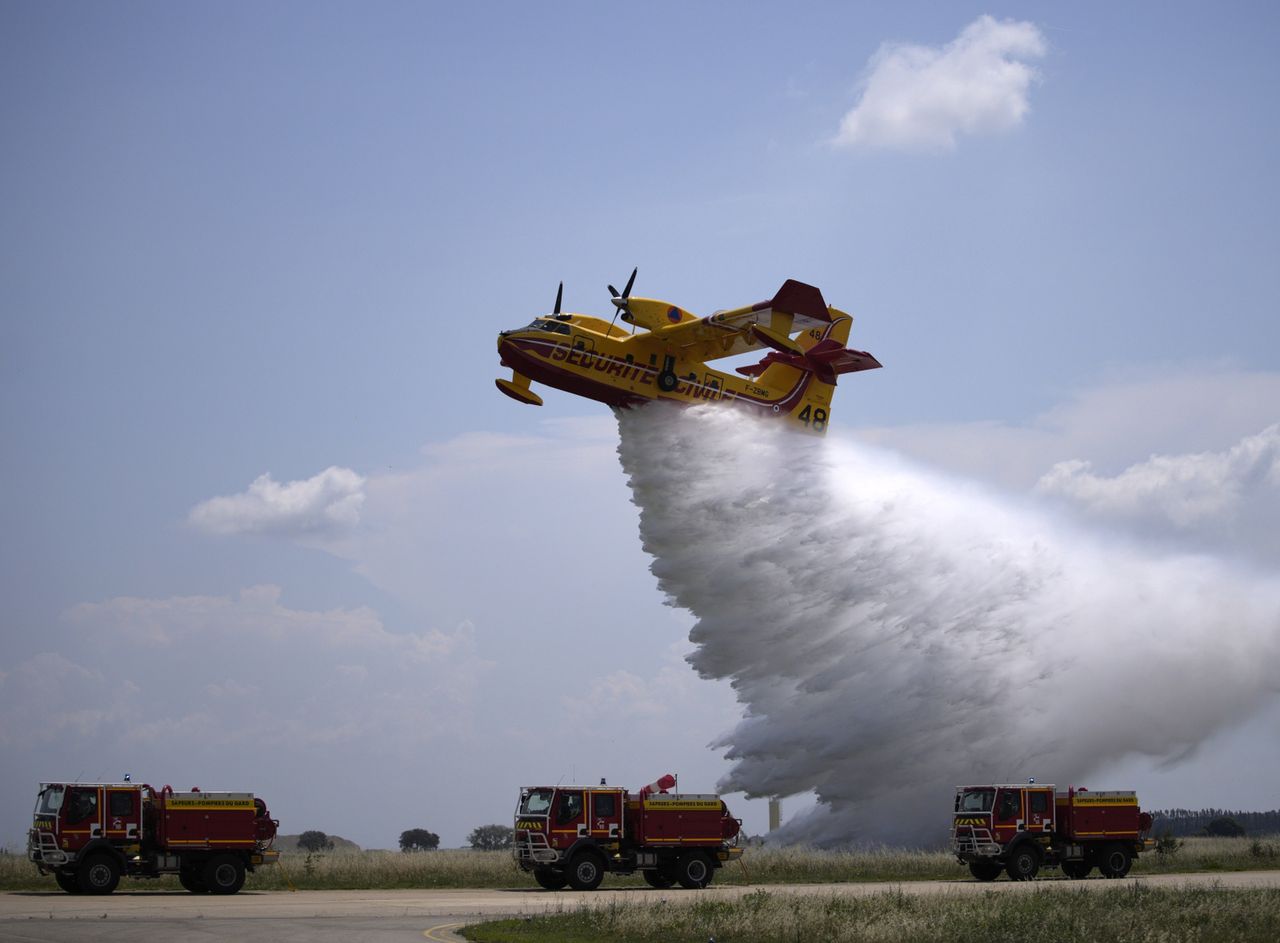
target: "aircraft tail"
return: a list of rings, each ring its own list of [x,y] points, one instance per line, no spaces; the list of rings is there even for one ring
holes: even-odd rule
[[[869,353],[846,347],[851,323],[850,317],[831,308],[832,320],[826,327],[803,331],[793,342],[799,353],[788,350],[772,350],[759,364],[741,371],[758,377],[760,385],[783,395],[775,409],[788,415],[811,431],[824,432],[829,420],[832,399],[839,375],[878,368],[882,365]]]

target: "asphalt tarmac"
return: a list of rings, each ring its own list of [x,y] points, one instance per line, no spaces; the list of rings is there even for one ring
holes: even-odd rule
[[[974,880],[810,885],[715,886],[701,891],[632,888],[581,893],[538,889],[245,892],[228,897],[124,889],[110,896],[75,896],[56,891],[0,893],[0,941],[23,943],[126,939],[133,943],[171,943],[175,941],[236,941],[252,939],[303,943],[390,943],[394,941],[452,941],[460,939],[451,931],[460,925],[506,915],[537,914],[550,909],[571,909],[582,903],[603,904],[615,899],[643,903],[677,902],[697,896],[728,900],[757,890],[796,895],[871,895],[892,890],[912,894],[1027,893],[1035,889],[1101,889],[1136,883],[1157,887],[1217,884],[1225,888],[1280,888],[1280,870],[1147,876],[1114,881],[1096,878],[1082,881],[1056,879],[1019,883],[1002,880],[985,884]]]

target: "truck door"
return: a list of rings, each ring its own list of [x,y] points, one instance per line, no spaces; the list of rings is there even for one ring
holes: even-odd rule
[[[136,787],[110,787],[106,790],[107,796],[106,834],[111,841],[121,844],[140,841],[141,823],[140,789]]]
[[[62,831],[64,850],[77,851],[82,848],[92,839],[103,836],[102,812],[99,786],[69,786],[63,805],[63,817],[64,827]]]
[[[1015,833],[1023,831],[1025,827],[1023,812],[1023,790],[1015,787],[1001,788],[997,798],[993,815],[993,823],[999,835],[995,840],[1002,844],[1011,839]]]
[[[622,826],[623,798],[620,790],[590,792],[591,802],[590,833],[592,837],[603,840],[616,839],[621,836]]]
[[[1053,827],[1054,797],[1052,789],[1026,789],[1027,821],[1027,828],[1032,831],[1039,832],[1051,831]]]
[[[583,789],[563,789],[558,791],[550,827],[553,846],[562,848],[570,845],[578,838],[588,834],[587,811],[585,807]]]

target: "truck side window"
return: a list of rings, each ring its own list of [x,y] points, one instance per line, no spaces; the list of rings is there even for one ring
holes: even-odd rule
[[[109,806],[109,812],[112,817],[125,817],[132,816],[134,810],[133,793],[116,791],[110,793]]]
[[[563,823],[575,821],[580,817],[583,805],[582,793],[578,792],[567,792],[561,794],[560,807],[557,816],[558,822]]]
[[[71,794],[67,807],[67,822],[78,822],[96,813],[97,801],[97,795],[96,790],[75,789]]]
[[[1021,797],[1019,792],[1010,790],[1002,794],[999,814],[1000,818],[1005,819],[1016,816],[1021,811]]]
[[[616,814],[616,795],[612,794],[596,794],[594,797],[594,813],[596,817],[611,818]]]
[[[1044,814],[1048,809],[1047,794],[1043,792],[1034,792],[1030,794],[1030,809],[1032,813]]]

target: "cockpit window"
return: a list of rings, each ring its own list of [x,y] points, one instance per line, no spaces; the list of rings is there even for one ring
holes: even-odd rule
[[[995,794],[993,789],[966,791],[961,797],[957,811],[964,812],[987,812],[991,810]]]
[[[523,797],[518,814],[542,815],[547,813],[550,807],[553,793],[551,789],[535,789],[530,791]]]
[[[564,322],[546,319],[536,319],[525,327],[519,330],[538,330],[567,335],[571,332],[568,324]]]

